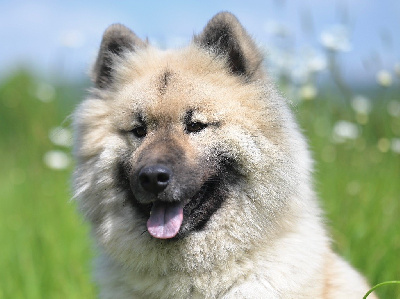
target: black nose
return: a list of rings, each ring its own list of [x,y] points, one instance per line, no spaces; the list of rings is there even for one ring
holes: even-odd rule
[[[172,172],[169,168],[162,165],[153,165],[147,166],[142,168],[139,173],[139,181],[144,190],[156,194],[161,192],[167,187],[171,177]]]

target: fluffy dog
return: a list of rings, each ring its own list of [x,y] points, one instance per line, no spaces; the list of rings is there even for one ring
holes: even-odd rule
[[[74,191],[82,212],[90,223],[99,251],[95,273],[102,298],[361,298],[369,288],[362,277],[331,250],[311,180],[312,161],[307,146],[285,99],[281,97],[263,68],[261,52],[235,17],[228,13],[220,13],[214,17],[187,48],[170,51],[162,51],[151,46],[122,25],[112,25],[105,31],[92,76],[94,88],[73,114],[75,137],[74,154],[77,162],[74,177]]]

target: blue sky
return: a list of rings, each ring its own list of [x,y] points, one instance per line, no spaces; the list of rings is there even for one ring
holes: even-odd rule
[[[362,80],[372,78],[377,71],[385,69],[392,73],[395,64],[400,62],[400,1],[394,0],[291,0],[267,0],[241,1],[229,0],[130,1],[112,1],[94,0],[80,1],[40,0],[30,1],[13,0],[6,1],[0,0],[0,77],[22,65],[27,65],[45,74],[56,73],[61,76],[77,76],[84,75],[94,59],[103,32],[108,25],[116,22],[125,24],[143,38],[147,38],[163,47],[177,47],[189,42],[194,33],[200,32],[208,20],[219,11],[228,10],[235,14],[260,45],[266,46],[267,52],[276,53],[289,49],[292,55],[296,56],[304,49],[309,49],[324,56],[325,50],[321,43],[321,36],[339,24],[348,31],[348,50],[337,54],[343,67],[344,75],[351,78],[358,77]],[[287,38],[282,38],[283,33]]]

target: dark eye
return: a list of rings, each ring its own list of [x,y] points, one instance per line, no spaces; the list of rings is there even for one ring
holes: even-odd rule
[[[147,133],[147,129],[146,126],[139,126],[135,128],[131,131],[136,137],[140,138],[145,137]]]
[[[185,128],[188,133],[196,133],[201,131],[207,127],[207,124],[206,124],[199,122],[191,122],[187,124],[186,123],[186,128]]]

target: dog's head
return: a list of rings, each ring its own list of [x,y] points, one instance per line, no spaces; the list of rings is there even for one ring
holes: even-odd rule
[[[219,238],[233,238],[238,246],[248,246],[269,231],[274,231],[272,223],[285,208],[286,203],[296,194],[301,172],[307,173],[309,168],[305,145],[284,102],[271,85],[262,68],[262,56],[255,44],[234,16],[228,13],[221,13],[214,17],[188,48],[172,51],[157,50],[138,38],[132,31],[121,25],[112,25],[105,32],[93,73],[94,88],[89,98],[83,102],[74,115],[74,123],[76,135],[75,150],[77,165],[75,176],[75,191],[84,213],[93,224],[98,237],[105,246],[117,250],[129,244],[152,242],[166,242],[157,239],[174,239],[176,244],[199,238],[212,238],[216,244]]]

